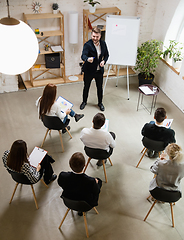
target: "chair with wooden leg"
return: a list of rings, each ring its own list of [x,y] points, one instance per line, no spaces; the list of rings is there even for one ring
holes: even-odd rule
[[[44,125],[47,129],[45,136],[41,145],[41,147],[42,147],[44,143],[48,133],[48,131],[51,135],[51,130],[58,130],[60,138],[61,145],[62,149],[62,152],[64,152],[64,148],[62,139],[62,135],[61,130],[64,130],[65,129],[68,133],[71,139],[72,137],[72,136],[69,131],[67,127],[67,126],[69,122],[69,118],[65,125],[58,116],[50,116],[44,115],[42,119],[42,121]]]
[[[32,190],[33,195],[36,207],[37,210],[38,208],[38,206],[35,193],[34,190],[33,185],[27,177],[27,175],[26,177],[23,173],[19,173],[12,171],[8,170],[8,171],[11,175],[12,178],[16,183],[12,196],[9,203],[10,205],[12,201],[15,194],[17,188],[19,184],[26,185],[30,185]],[[48,187],[42,179],[41,180],[46,187]]]
[[[88,228],[87,223],[86,216],[86,212],[92,209],[93,208],[98,215],[98,212],[96,208],[95,207],[91,207],[87,202],[83,201],[72,200],[64,197],[62,197],[64,202],[64,203],[68,208],[59,226],[59,230],[60,229],[69,211],[72,210],[80,212],[84,213],[83,214],[84,219],[86,234],[87,238],[89,238]]]
[[[144,147],[141,152],[142,153],[143,153],[139,161],[136,166],[136,168],[138,167],[146,153],[148,149],[152,151],[157,151],[159,154],[159,158],[160,156],[160,152],[161,152],[165,149],[164,142],[160,141],[158,141],[152,140],[146,137],[143,137],[142,142],[144,146]]]
[[[107,177],[105,164],[105,160],[108,159],[109,159],[110,164],[112,165],[110,166],[113,166],[112,162],[110,158],[110,157],[112,153],[113,152],[109,153],[105,150],[101,149],[97,149],[91,148],[85,146],[84,149],[87,156],[89,157],[86,165],[83,171],[85,173],[86,170],[88,166],[90,161],[92,160],[90,159],[101,160],[102,160],[104,172],[105,177],[105,181],[107,184]]]
[[[180,191],[172,191],[164,189],[157,187],[154,190],[150,191],[151,195],[155,200],[147,214],[145,218],[144,219],[145,222],[150,213],[157,201],[168,202],[170,204],[171,212],[172,223],[172,227],[174,227],[174,219],[173,208],[173,204],[179,200],[182,196]]]

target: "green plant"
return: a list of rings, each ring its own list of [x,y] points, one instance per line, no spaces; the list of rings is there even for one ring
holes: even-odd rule
[[[52,9],[55,10],[57,10],[59,7],[58,3],[53,3],[52,5]]]
[[[151,72],[153,75],[153,73],[158,65],[160,57],[162,53],[161,47],[162,43],[161,41],[155,40],[149,40],[143,43],[142,43],[140,47],[138,47],[137,52],[137,56],[135,70],[138,70],[143,76],[144,74],[145,79],[149,79]]]
[[[87,3],[93,6],[93,8],[96,4],[100,4],[100,2],[91,0],[84,0],[84,2],[89,2]]]
[[[181,50],[184,48],[180,45],[175,51],[173,55],[173,58],[174,62],[181,61],[183,60],[183,55]]]
[[[170,43],[168,48],[167,48],[164,46],[166,49],[163,53],[163,58],[165,58],[168,54],[169,58],[172,58],[174,55],[176,50],[176,46],[177,46],[179,42],[177,42],[174,40],[169,40]]]

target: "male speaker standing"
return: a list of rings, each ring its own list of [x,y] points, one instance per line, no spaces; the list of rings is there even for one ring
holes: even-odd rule
[[[84,78],[83,101],[80,106],[80,108],[82,111],[85,107],[87,103],[88,94],[92,79],[94,78],[96,83],[98,100],[98,105],[101,111],[105,110],[104,106],[102,102],[103,94],[103,80],[104,66],[108,59],[109,55],[106,43],[100,39],[101,37],[101,31],[98,27],[93,27],[91,35],[91,39],[85,43],[83,48],[82,55],[81,57],[84,62],[83,66]]]

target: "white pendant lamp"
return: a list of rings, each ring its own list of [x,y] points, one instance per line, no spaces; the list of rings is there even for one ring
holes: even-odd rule
[[[32,29],[25,23],[20,20],[15,19],[10,17],[9,10],[9,4],[8,0],[7,1],[8,13],[8,17],[0,19],[0,72],[4,74],[12,75],[16,75],[25,72],[31,68],[37,59],[39,50],[38,41],[36,36]]]

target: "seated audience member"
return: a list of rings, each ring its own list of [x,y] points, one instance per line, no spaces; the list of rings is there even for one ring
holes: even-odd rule
[[[93,118],[93,126],[90,128],[85,128],[81,131],[80,138],[86,147],[97,149],[101,149],[105,150],[109,153],[109,157],[111,155],[115,146],[115,133],[111,132],[108,132],[101,129],[102,127],[105,123],[105,117],[103,113],[97,113]],[[99,160],[97,163],[98,166],[102,166],[102,160]]]
[[[53,174],[53,170],[51,164],[51,163],[56,162],[50,156],[46,154],[46,155],[40,164],[38,164],[37,168],[34,167],[30,165],[27,152],[27,143],[22,140],[16,140],[12,145],[10,151],[9,150],[5,151],[3,157],[2,157],[4,165],[7,169],[14,172],[23,173],[30,181],[33,184],[39,181],[43,174],[44,181],[47,185],[53,181],[57,178],[57,174]]]
[[[78,152],[75,152],[71,157],[69,161],[69,164],[72,170],[71,172],[63,172],[63,171],[59,174],[58,181],[59,186],[62,187],[63,191],[61,196],[74,200],[81,200],[86,201],[89,205],[93,207],[98,205],[98,200],[100,191],[102,184],[102,183],[101,179],[88,176],[84,173],[82,172],[85,165],[85,159],[82,153]],[[81,213],[78,214],[81,215]]]
[[[174,130],[164,127],[163,123],[164,119],[166,119],[167,118],[165,109],[163,108],[157,108],[154,115],[155,122],[146,123],[143,128],[142,131],[142,135],[152,140],[165,142],[164,143],[165,147],[170,143],[174,143],[176,142],[175,138],[175,134]],[[149,158],[153,157],[154,158],[158,157],[158,152],[155,151],[155,152],[148,150],[147,153]]]
[[[61,107],[59,103],[57,103],[56,98],[57,89],[56,85],[52,84],[47,84],[44,89],[43,94],[41,97],[40,96],[36,102],[36,106],[38,107],[39,111],[39,117],[41,120],[44,115],[51,116],[57,116],[61,119],[63,123],[69,123],[68,115],[75,118],[76,123],[77,122],[83,117],[84,117],[84,114],[77,114],[71,109],[67,109],[64,113],[61,109]],[[63,129],[63,133],[65,133],[67,129]],[[69,125],[68,128],[69,129],[70,129]]]
[[[167,190],[176,191],[178,190],[181,191],[180,183],[182,178],[184,177],[184,162],[182,162],[183,155],[181,151],[181,147],[174,143],[172,143],[167,146],[164,153],[162,153],[160,159],[158,158],[155,162],[150,168],[151,172],[153,172],[156,176],[150,183],[149,189],[150,193],[156,189],[157,187],[162,188]]]

